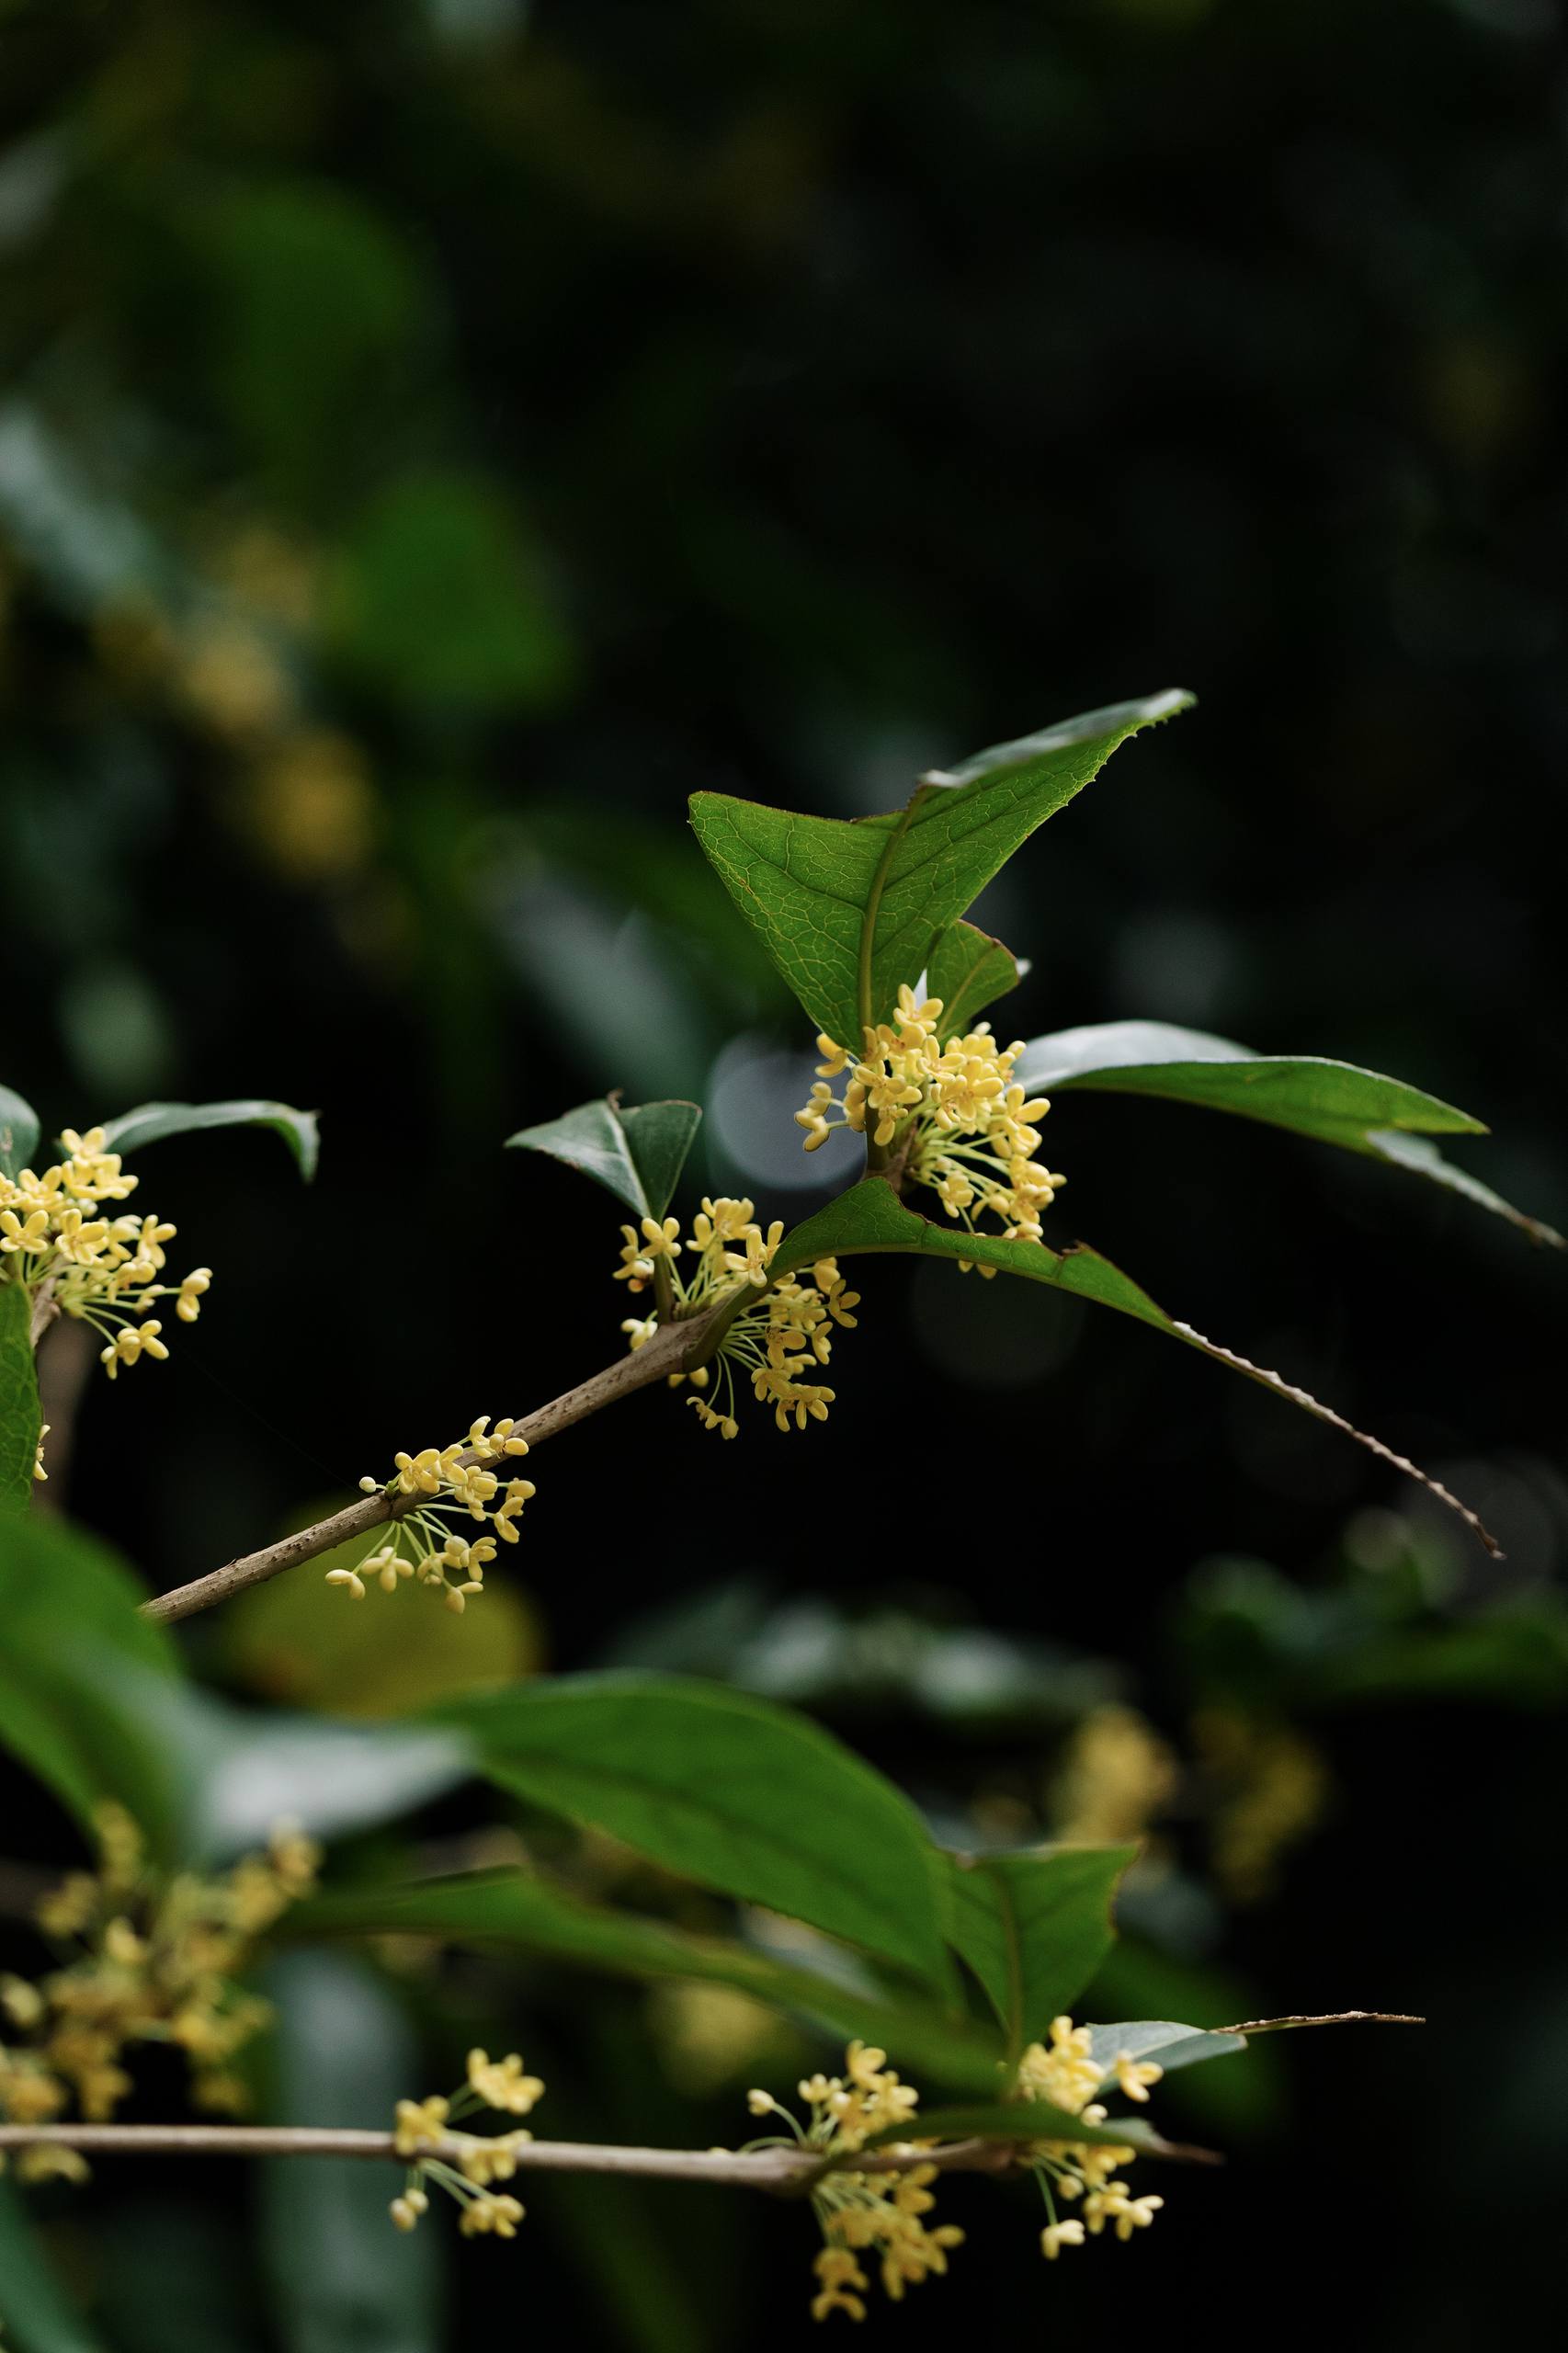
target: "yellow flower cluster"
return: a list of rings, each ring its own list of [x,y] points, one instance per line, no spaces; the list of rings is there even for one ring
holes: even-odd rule
[[[529,2114],[546,2089],[540,2078],[526,2074],[518,2053],[493,2062],[482,2048],[468,2053],[465,2083],[449,2097],[435,2095],[422,2101],[405,2099],[397,2103],[394,2137],[397,2154],[411,2162],[403,2191],[391,2202],[390,2212],[399,2230],[411,2231],[429,2207],[427,2183],[446,2190],[460,2207],[460,2229],[464,2236],[491,2235],[510,2240],[526,2211],[515,2197],[494,2194],[494,2184],[510,2179],[517,2169],[517,2153],[533,2136],[526,2129],[497,2135],[476,2135],[453,2129],[463,2117],[484,2106],[516,2117]]]
[[[644,1218],[640,1228],[623,1226],[622,1262],[617,1275],[634,1295],[650,1285],[667,1284],[668,1313],[682,1318],[721,1304],[726,1297],[744,1302],[726,1326],[710,1366],[671,1377],[671,1387],[688,1380],[697,1393],[688,1400],[705,1427],[731,1439],[736,1436],[735,1380],[737,1370],[759,1402],[772,1405],[778,1428],[804,1428],[808,1418],[824,1420],[835,1392],[808,1376],[829,1361],[834,1327],[854,1328],[859,1294],[849,1290],[834,1260],[823,1258],[803,1276],[769,1274],[785,1229],[777,1220],[764,1232],[749,1199],[705,1198],[687,1241],[682,1242],[678,1220]],[[659,1326],[660,1310],[643,1319],[627,1318],[621,1325],[632,1351],[645,1345]]]
[[[172,1296],[178,1319],[193,1324],[212,1278],[209,1267],[197,1267],[176,1286],[159,1279],[166,1262],[165,1245],[176,1235],[176,1227],[153,1216],[98,1215],[104,1204],[127,1199],[140,1180],[123,1172],[119,1155],[107,1151],[104,1129],[95,1127],[84,1136],[67,1128],[61,1138],[68,1157],[39,1173],[25,1167],[14,1181],[0,1173],[0,1281],[20,1282],[34,1298],[45,1284],[58,1311],[91,1324],[105,1342],[99,1356],[112,1380],[123,1365],[167,1358],[161,1320],[146,1313],[153,1302]]]
[[[1001,1048],[983,1021],[967,1035],[940,1040],[941,1000],[919,1000],[909,987],[902,986],[893,1021],[867,1027],[860,1058],[823,1033],[816,1040],[824,1059],[808,1104],[795,1115],[809,1152],[819,1147],[836,1126],[868,1134],[878,1150],[894,1149],[907,1178],[933,1189],[946,1212],[973,1233],[982,1215],[995,1217],[1006,1240],[1040,1241],[1042,1215],[1067,1179],[1038,1164],[1039,1124],[1050,1108],[1047,1097],[1028,1098],[1012,1074],[1023,1041]],[[849,1073],[842,1097],[835,1096],[832,1082]]]
[[[508,1543],[518,1541],[517,1520],[537,1489],[526,1477],[503,1480],[491,1466],[526,1456],[530,1449],[508,1417],[491,1426],[487,1415],[472,1422],[466,1437],[444,1449],[396,1453],[394,1475],[384,1486],[368,1476],[358,1483],[365,1493],[421,1500],[394,1518],[390,1537],[352,1566],[329,1571],[324,1581],[363,1600],[371,1581],[388,1594],[413,1577],[442,1592],[447,1608],[461,1615],[470,1597],[482,1594],[484,1567],[496,1557],[496,1537]],[[460,1532],[462,1518],[487,1525],[493,1533],[467,1537]]]
[[[1116,2174],[1133,2162],[1138,2152],[1130,2145],[1047,2140],[1031,2145],[1029,2161],[1040,2181],[1050,2218],[1040,2235],[1043,2255],[1053,2261],[1064,2246],[1081,2245],[1110,2225],[1124,2243],[1137,2228],[1147,2227],[1165,2202],[1157,2196],[1132,2197]],[[1031,2044],[1019,2063],[1017,2084],[1020,2094],[1099,2126],[1107,2121],[1108,2110],[1095,2097],[1102,2088],[1116,2087],[1134,2104],[1143,2104],[1164,2071],[1156,2064],[1119,2052],[1107,2067],[1094,2058],[1092,2033],[1063,2015],[1051,2022],[1049,2045]],[[1083,2219],[1058,2217],[1057,2195],[1071,2202],[1082,2201]]]
[[[38,1927],[62,1949],[61,1966],[35,1982],[11,1975],[0,1980],[0,2114],[15,2122],[44,2124],[75,2105],[87,2121],[107,2121],[132,2086],[122,2059],[134,2043],[158,2042],[185,2052],[192,2070],[192,2097],[200,2108],[232,2112],[244,2106],[244,2086],[231,2064],[239,2051],[270,2018],[269,2006],[236,1984],[256,1939],[314,1883],[320,1853],[311,1841],[281,1826],[264,1853],[246,1857],[224,1878],[208,1880],[184,1873],[164,1881],[148,1864],[137,1827],[122,1808],[107,1802],[97,1812],[98,1869],[72,1874],[37,1907]],[[35,2148],[17,2162],[24,2177],[81,2177],[85,2169],[72,2153]]]
[[[900,2173],[838,2169],[823,2176],[812,2190],[812,2203],[825,2242],[813,2265],[819,2289],[810,2309],[818,2321],[838,2311],[856,2321],[865,2318],[868,2279],[858,2256],[878,2250],[882,2287],[891,2300],[901,2300],[907,2287],[948,2269],[948,2250],[962,2243],[963,2231],[951,2224],[931,2225],[925,2220],[935,2203],[930,2185],[937,2177],[935,2165],[919,2165]],[[843,2075],[816,2075],[799,2083],[798,2094],[812,2113],[806,2128],[764,2089],[748,2092],[748,2106],[754,2117],[776,2116],[790,2128],[789,2142],[781,2134],[750,2143],[751,2148],[796,2145],[829,2157],[857,2151],[874,2134],[916,2122],[918,2094],[886,2065],[886,2052],[856,2040],[848,2044]],[[914,2140],[892,2144],[903,2153],[921,2145]]]

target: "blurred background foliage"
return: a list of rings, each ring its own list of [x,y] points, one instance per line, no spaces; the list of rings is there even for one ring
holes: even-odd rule
[[[1034,962],[1008,1027],[1153,1016],[1392,1070],[1492,1121],[1468,1165],[1533,1211],[1564,1222],[1562,853],[1563,28],[1547,0],[1072,0],[1062,7],[827,0],[516,1],[13,0],[0,10],[0,761],[6,1076],[58,1126],[159,1095],[274,1094],[323,1110],[323,1175],[308,1194],[243,1136],[152,1161],[142,1188],[219,1281],[168,1366],[85,1397],[70,1504],[168,1585],[251,1545],[479,1412],[522,1412],[615,1350],[614,1215],[567,1172],[499,1152],[501,1136],[607,1086],[707,1102],[704,1176],[790,1216],[835,1170],[796,1149],[803,1027],[684,829],[685,794],[710,786],[831,813],[898,804],[919,769],[1118,696],[1190,685],[1199,712],[1132,748],[988,893],[982,918]],[[244,1695],[374,1715],[473,1680],[631,1656],[725,1677],[816,1710],[903,1780],[956,1838],[1148,1833],[1100,2013],[1226,2017],[1369,2003],[1432,2013],[1424,2036],[1312,2040],[1185,2080],[1235,2162],[1174,2188],[1161,2230],[1113,2266],[1121,2328],[1201,2305],[1220,2340],[1467,2347],[1498,2325],[1495,2230],[1547,2165],[1568,2075],[1560,1800],[1568,1494],[1558,1363],[1564,1275],[1512,1233],[1373,1167],[1201,1114],[1079,1095],[1051,1116],[1055,1235],[1088,1237],[1204,1329],[1295,1376],[1445,1474],[1505,1538],[1494,1565],[1329,1433],[1131,1329],[931,1267],[876,1269],[826,1429],[706,1443],[675,1400],[643,1397],[543,1457],[520,1574],[458,1625],[403,1600],[350,1615],[309,1571],[191,1633],[205,1669]],[[525,2245],[450,2266],[450,2343],[498,2296],[631,2348],[782,2340],[803,2322],[807,2230],[699,2195],[541,2182]],[[330,2266],[333,2236],[235,2183],[106,2170],[90,2206],[58,2199],[50,2226],[108,2343],[127,2348],[427,2347],[440,2328],[410,2288],[396,2345],[352,2279],[303,2288],[263,2338],[255,2268]],[[603,1994],[478,1962],[403,1975],[434,2086],[471,2033],[522,2040],[562,2131],[733,2139],[744,2084],[797,2053],[736,1996]],[[981,2213],[959,2277],[887,2321],[907,2342],[1089,2320],[1104,2290],[1093,2259],[1042,2274],[1026,2212]],[[332,2026],[380,2000],[301,1956],[278,2063],[303,2085],[341,2047],[350,2100],[386,2070]],[[869,1522],[857,1496],[892,1461],[918,1465],[919,1501]],[[36,1808],[10,1811],[17,1863],[58,1860],[65,1834]],[[1512,2284],[1544,2286],[1549,2249],[1510,2242]],[[1369,2258],[1353,2310],[1320,2248]],[[506,1837],[447,1809],[430,1837]]]

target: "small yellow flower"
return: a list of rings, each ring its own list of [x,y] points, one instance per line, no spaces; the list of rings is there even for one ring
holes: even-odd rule
[[[546,2089],[540,2079],[524,2073],[521,2056],[515,2052],[493,2063],[483,2049],[474,2049],[468,2053],[467,2078],[470,2087],[492,2108],[519,2116],[529,2113]]]

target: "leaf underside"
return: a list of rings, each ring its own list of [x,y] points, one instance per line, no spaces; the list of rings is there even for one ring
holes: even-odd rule
[[[1312,1056],[1264,1056],[1225,1039],[1155,1021],[1127,1021],[1072,1029],[1029,1041],[1014,1072],[1028,1092],[1107,1091],[1152,1097],[1236,1114],[1371,1157],[1426,1176],[1516,1224],[1536,1240],[1562,1247],[1564,1240],[1552,1227],[1517,1210],[1446,1158],[1426,1138],[1438,1134],[1483,1134],[1482,1121],[1405,1083],[1335,1060]]]

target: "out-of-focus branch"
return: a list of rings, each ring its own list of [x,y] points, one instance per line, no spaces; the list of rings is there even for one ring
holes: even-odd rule
[[[68,2147],[88,2155],[169,2156],[190,2155],[344,2157],[401,2162],[391,2131],[246,2126],[71,2124],[0,2125],[0,2152],[40,2146]],[[787,2147],[736,2152],[716,2149],[701,2151],[546,2141],[522,2142],[515,2150],[517,2170],[586,2175],[638,2177],[754,2188],[785,2196],[797,2191],[821,2168],[822,2152]],[[1002,2172],[1017,2158],[1016,2144],[969,2140],[926,2149],[884,2149],[856,2155],[857,2170],[898,2173],[930,2165],[942,2171]],[[473,2143],[458,2138],[420,2145],[418,2161],[433,2158],[458,2165]]]
[[[185,1619],[423,1505],[426,1497],[376,1492],[319,1522],[143,1604],[143,1614],[166,1623]],[[733,1312],[723,1301],[707,1313],[661,1325],[642,1347],[624,1356],[585,1381],[515,1424],[514,1434],[527,1439],[530,1449],[631,1392],[700,1362],[714,1323]]]

